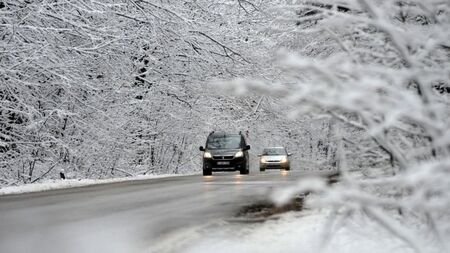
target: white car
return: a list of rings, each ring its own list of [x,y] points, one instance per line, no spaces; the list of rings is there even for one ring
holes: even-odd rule
[[[287,152],[286,148],[284,147],[268,147],[263,150],[262,154],[258,155],[260,158],[260,170],[261,172],[266,170],[267,169],[279,169],[290,170],[290,163],[289,158],[292,154]]]

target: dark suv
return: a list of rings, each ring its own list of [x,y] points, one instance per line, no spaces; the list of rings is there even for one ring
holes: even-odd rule
[[[219,133],[211,132],[207,139],[205,147],[201,146],[199,151],[204,151],[203,156],[203,175],[211,175],[213,171],[240,171],[240,174],[249,174],[249,158],[248,151],[251,145],[247,145],[245,138],[241,133],[237,134]]]

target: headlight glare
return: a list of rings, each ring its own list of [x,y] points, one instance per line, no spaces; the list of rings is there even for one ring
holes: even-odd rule
[[[238,151],[235,155],[235,157],[243,157],[244,155],[242,151]]]
[[[212,158],[212,156],[210,152],[206,151],[204,153],[204,158]]]
[[[288,162],[287,157],[283,157],[280,162],[283,163],[287,163]]]
[[[261,157],[260,162],[262,163],[266,163],[267,161],[268,160],[264,157]]]

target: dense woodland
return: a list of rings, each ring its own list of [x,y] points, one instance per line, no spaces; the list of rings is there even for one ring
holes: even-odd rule
[[[269,95],[252,94],[239,98],[218,90],[213,84],[220,80],[232,80],[238,77],[272,79],[280,74],[273,62],[275,48],[286,42],[268,29],[276,16],[273,4],[245,1],[100,1],[0,1],[1,98],[0,115],[0,148],[1,160],[0,181],[3,186],[37,182],[44,179],[59,178],[62,171],[67,178],[105,178],[148,174],[196,172],[201,169],[198,147],[204,143],[207,133],[212,130],[244,131],[253,147],[252,154],[256,155],[260,145],[287,145],[303,158],[317,158],[317,149],[324,145],[325,137],[310,120],[290,121],[286,119],[287,108]],[[327,130],[327,123],[319,120],[317,124]]]

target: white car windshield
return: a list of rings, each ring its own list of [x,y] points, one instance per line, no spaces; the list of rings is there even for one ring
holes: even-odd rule
[[[266,148],[265,150],[264,148],[262,155],[286,155],[286,152],[284,148]]]

